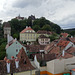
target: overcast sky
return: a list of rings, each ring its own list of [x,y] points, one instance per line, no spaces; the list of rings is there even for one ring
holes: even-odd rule
[[[36,16],[38,18],[43,16],[50,20],[51,21],[61,26],[61,28],[65,29],[68,28],[75,28],[75,0],[0,0],[0,19],[4,21],[7,21],[19,15],[19,14],[24,17],[27,17],[31,15],[31,14]]]

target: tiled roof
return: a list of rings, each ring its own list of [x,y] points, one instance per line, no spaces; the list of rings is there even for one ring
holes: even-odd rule
[[[66,41],[60,40],[58,44],[56,45],[63,48],[65,48],[70,42],[71,41]]]
[[[57,55],[61,52],[59,47],[55,46],[49,51],[49,54],[52,54],[53,53]]]
[[[61,33],[61,35],[64,37],[66,37],[70,34],[66,33]]]
[[[69,40],[74,43],[75,41],[75,37],[71,38],[70,36],[69,39]]]
[[[75,71],[75,69],[72,69],[72,71]]]
[[[41,30],[39,30],[38,29],[37,34],[49,34],[49,35],[53,34],[53,32]]]
[[[29,52],[39,52],[40,50],[44,50],[44,49],[46,45],[27,45],[25,46],[28,51],[29,49]]]
[[[44,35],[40,35],[39,38],[49,38]]]
[[[9,22],[5,22],[4,25],[4,27],[10,27],[10,26]]]
[[[30,70],[34,70],[35,69],[31,64],[28,57],[25,52],[23,48],[22,48],[17,56],[19,61],[19,66],[20,67],[16,68],[15,63],[15,59],[11,60],[10,61],[10,73],[14,73],[26,71]],[[0,75],[6,75],[7,73],[6,60],[0,60]]]
[[[57,59],[62,58],[66,59],[69,58],[73,57],[73,55],[66,52],[65,53],[63,57],[62,54],[58,57],[57,58]]]
[[[34,30],[30,27],[28,27],[26,28],[19,33],[24,33],[28,30]]]
[[[52,41],[54,42],[52,42],[49,44],[45,46],[44,50],[48,51],[53,48],[56,43],[57,42]]]
[[[71,54],[75,53],[75,47],[71,47],[67,50],[66,51]]]
[[[42,58],[42,54],[36,54],[37,60],[39,61],[43,60],[46,61],[50,61],[54,59],[56,59],[55,54],[43,54],[43,56]]]

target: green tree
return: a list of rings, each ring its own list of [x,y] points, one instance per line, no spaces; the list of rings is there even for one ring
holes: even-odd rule
[[[45,25],[42,27],[42,31],[43,30],[51,31],[51,29],[50,25]]]
[[[36,31],[40,30],[40,26],[38,25],[33,26],[31,27]]]
[[[13,38],[15,38],[19,39],[19,33],[15,33],[14,35],[13,33]]]

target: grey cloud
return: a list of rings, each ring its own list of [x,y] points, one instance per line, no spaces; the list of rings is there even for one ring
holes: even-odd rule
[[[12,6],[18,8],[23,8],[28,6],[32,6],[37,7],[38,5],[38,8],[41,4],[43,0],[38,1],[40,0],[16,0]]]
[[[58,23],[61,27],[62,28],[64,29],[75,28],[75,14],[71,15],[62,19],[62,20],[57,22],[57,25]]]

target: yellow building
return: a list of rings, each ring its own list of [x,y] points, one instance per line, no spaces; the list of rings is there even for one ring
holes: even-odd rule
[[[30,27],[26,27],[25,29],[20,32],[20,41],[31,41],[29,42],[33,41],[36,41],[36,32]]]

